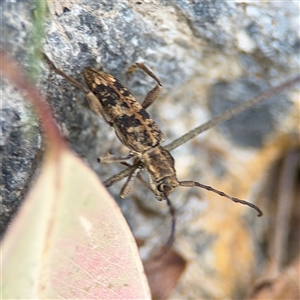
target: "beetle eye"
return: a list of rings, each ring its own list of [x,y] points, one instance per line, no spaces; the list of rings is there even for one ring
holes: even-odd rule
[[[163,193],[165,188],[165,184],[162,183],[157,186],[157,190],[162,193]]]

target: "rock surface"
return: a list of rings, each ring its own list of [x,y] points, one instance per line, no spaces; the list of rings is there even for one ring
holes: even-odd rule
[[[261,91],[280,83],[299,71],[299,6],[295,3],[272,2],[248,3],[241,2],[163,1],[102,1],[83,0],[70,2],[49,1],[49,14],[45,22],[44,51],[58,67],[83,84],[82,69],[87,66],[100,67],[120,79],[140,101],[155,84],[140,71],[128,77],[126,73],[129,67],[137,61],[146,63],[160,79],[164,87],[161,98],[147,110],[165,134],[167,143],[236,103],[252,97]],[[179,189],[170,196],[177,211],[177,229],[174,249],[189,263],[171,298],[198,299],[242,298],[247,292],[265,258],[261,247],[270,219],[268,199],[264,192],[270,168],[289,149],[298,146],[299,92],[294,88],[201,135],[173,152],[176,162],[177,175],[180,180],[192,179],[212,186],[229,194],[259,204],[267,215],[259,220],[250,208],[235,204],[214,194],[198,189]],[[118,164],[99,165],[96,158],[110,152],[116,155],[125,155],[127,151],[116,138],[114,132],[90,110],[82,93],[42,64],[39,88],[45,93],[62,132],[78,155],[104,180],[122,169]],[[10,216],[22,199],[40,159],[41,137],[36,121],[31,121],[31,110],[11,86],[3,85],[1,154],[2,158],[2,181],[1,185],[2,215]],[[117,198],[122,184],[116,184],[110,191],[118,202],[137,239],[142,241],[141,256],[146,260],[152,251],[164,245],[169,233],[170,219],[166,203],[161,203],[137,181],[133,192],[124,201]],[[30,40],[32,25],[31,15],[35,6],[27,3],[7,3],[1,3],[2,15],[2,47],[11,53],[23,68],[27,69],[30,64],[27,54],[31,51]],[[8,217],[2,221],[3,231],[8,221]]]

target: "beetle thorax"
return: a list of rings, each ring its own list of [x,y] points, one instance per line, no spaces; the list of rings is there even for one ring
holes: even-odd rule
[[[160,200],[164,198],[163,194],[168,195],[179,185],[178,181],[176,177],[176,172],[174,166],[174,159],[170,153],[161,146],[156,147],[152,148],[142,154],[140,157],[144,168],[149,174],[151,187],[155,193],[158,200]]]

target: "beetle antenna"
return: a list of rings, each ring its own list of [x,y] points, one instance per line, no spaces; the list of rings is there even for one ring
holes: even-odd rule
[[[175,234],[176,220],[175,210],[170,200],[166,194],[164,194],[164,198],[166,199],[169,210],[171,216],[172,222],[171,228],[171,232],[166,244],[160,250],[157,254],[154,254],[154,258],[157,259],[161,259],[161,257],[165,255],[170,249],[173,244],[175,238]]]
[[[166,244],[166,247],[169,248],[171,247],[174,241],[175,235],[176,219],[175,210],[170,200],[166,194],[164,194],[165,200],[166,198],[167,203],[171,217],[172,220],[171,231],[170,235]]]
[[[87,94],[91,93],[90,92],[90,90],[85,87],[81,84],[65,73],[56,67],[54,64],[48,57],[45,53],[42,53],[42,58],[49,66],[55,73],[61,76],[74,85],[74,86],[78,88]]]
[[[261,209],[257,206],[254,204],[247,201],[236,198],[228,195],[223,192],[213,188],[214,187],[209,186],[193,181],[183,181],[179,182],[180,186],[187,187],[199,187],[215,193],[223,197],[225,197],[231,200],[236,203],[240,203],[241,204],[246,205],[254,209],[258,212],[258,215],[259,217],[263,215],[263,213]]]

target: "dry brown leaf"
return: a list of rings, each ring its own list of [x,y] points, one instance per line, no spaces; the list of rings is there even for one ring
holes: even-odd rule
[[[184,270],[186,265],[186,261],[178,254],[174,251],[170,249],[160,257],[151,259],[144,263],[145,270],[151,290],[152,298],[156,300],[161,299],[168,299],[168,298],[176,286],[178,281],[182,274]]]

